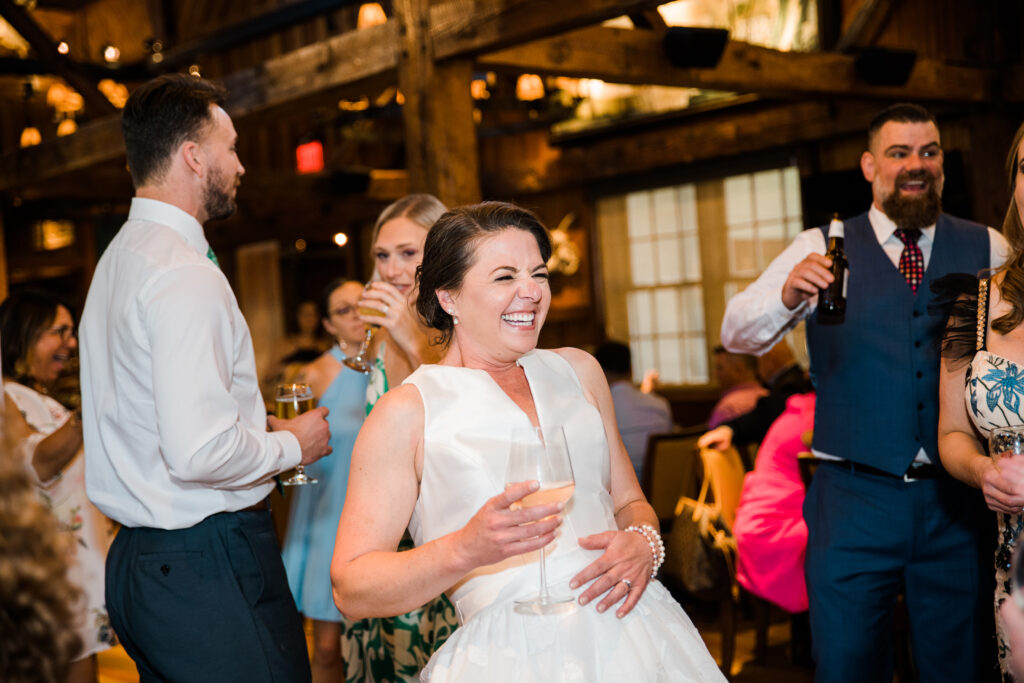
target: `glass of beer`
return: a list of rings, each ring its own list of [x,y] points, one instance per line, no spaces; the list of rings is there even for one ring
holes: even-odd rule
[[[314,396],[311,388],[308,384],[300,383],[291,383],[278,385],[275,398],[275,416],[281,419],[292,419],[314,408],[315,404]],[[302,465],[296,465],[295,474],[289,478],[282,480],[282,484],[287,486],[313,484],[318,483],[318,480],[307,475]]]
[[[343,362],[346,366],[354,370],[364,373],[369,373],[373,368],[372,360],[367,357],[370,343],[376,331],[381,326],[369,323],[364,338],[355,356],[345,358]],[[360,315],[367,316],[385,317],[386,313],[375,308],[361,306],[357,308]],[[365,286],[369,287],[370,283]]]

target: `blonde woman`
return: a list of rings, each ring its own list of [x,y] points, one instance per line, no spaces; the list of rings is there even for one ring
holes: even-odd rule
[[[360,316],[365,323],[379,325],[371,350],[373,365],[367,390],[367,414],[388,390],[398,386],[421,364],[434,362],[440,357],[439,349],[431,344],[439,334],[425,325],[416,312],[416,273],[422,262],[424,245],[429,230],[446,209],[438,199],[428,194],[412,194],[397,200],[383,210],[375,226],[371,251],[375,275],[359,302],[360,308],[374,308],[383,315]],[[343,649],[349,680],[370,681],[417,681],[420,671],[458,625],[454,609],[443,595],[420,607],[397,617],[356,621],[344,634]],[[407,549],[413,545],[407,533],[400,548]]]

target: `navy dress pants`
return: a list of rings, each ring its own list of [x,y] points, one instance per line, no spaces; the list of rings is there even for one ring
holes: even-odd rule
[[[141,681],[169,681],[185,683],[240,681],[247,683],[310,681],[310,670],[302,622],[289,589],[269,510],[218,513],[187,529],[121,528],[109,552],[106,567],[106,600],[113,627],[138,668]]]
[[[921,683],[945,681],[960,683],[991,680],[996,666],[992,636],[994,628],[993,610],[994,570],[991,544],[995,518],[985,507],[979,492],[943,474],[940,478],[906,482],[899,478],[854,472],[839,464],[824,464],[817,469],[806,496],[804,514],[809,531],[806,565],[816,682],[891,683],[893,676],[892,613],[899,594],[904,593],[910,624],[910,642]]]

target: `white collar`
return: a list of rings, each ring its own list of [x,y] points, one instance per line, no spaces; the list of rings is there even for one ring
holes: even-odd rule
[[[879,244],[884,244],[894,233],[897,228],[896,224],[881,210],[872,202],[869,212],[869,221],[874,231]],[[930,242],[934,241],[935,224],[921,228],[922,238]]]
[[[202,255],[206,257],[210,248],[202,226],[195,217],[176,206],[159,200],[137,197],[133,197],[128,217],[128,221],[135,220],[157,223],[170,228],[179,234]]]

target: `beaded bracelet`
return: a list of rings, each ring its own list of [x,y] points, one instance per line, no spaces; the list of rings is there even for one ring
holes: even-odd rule
[[[665,547],[660,534],[655,528],[648,524],[643,524],[638,526],[634,525],[628,527],[623,531],[639,533],[647,542],[651,549],[653,565],[651,571],[650,578],[654,579],[663,563],[665,558]]]

